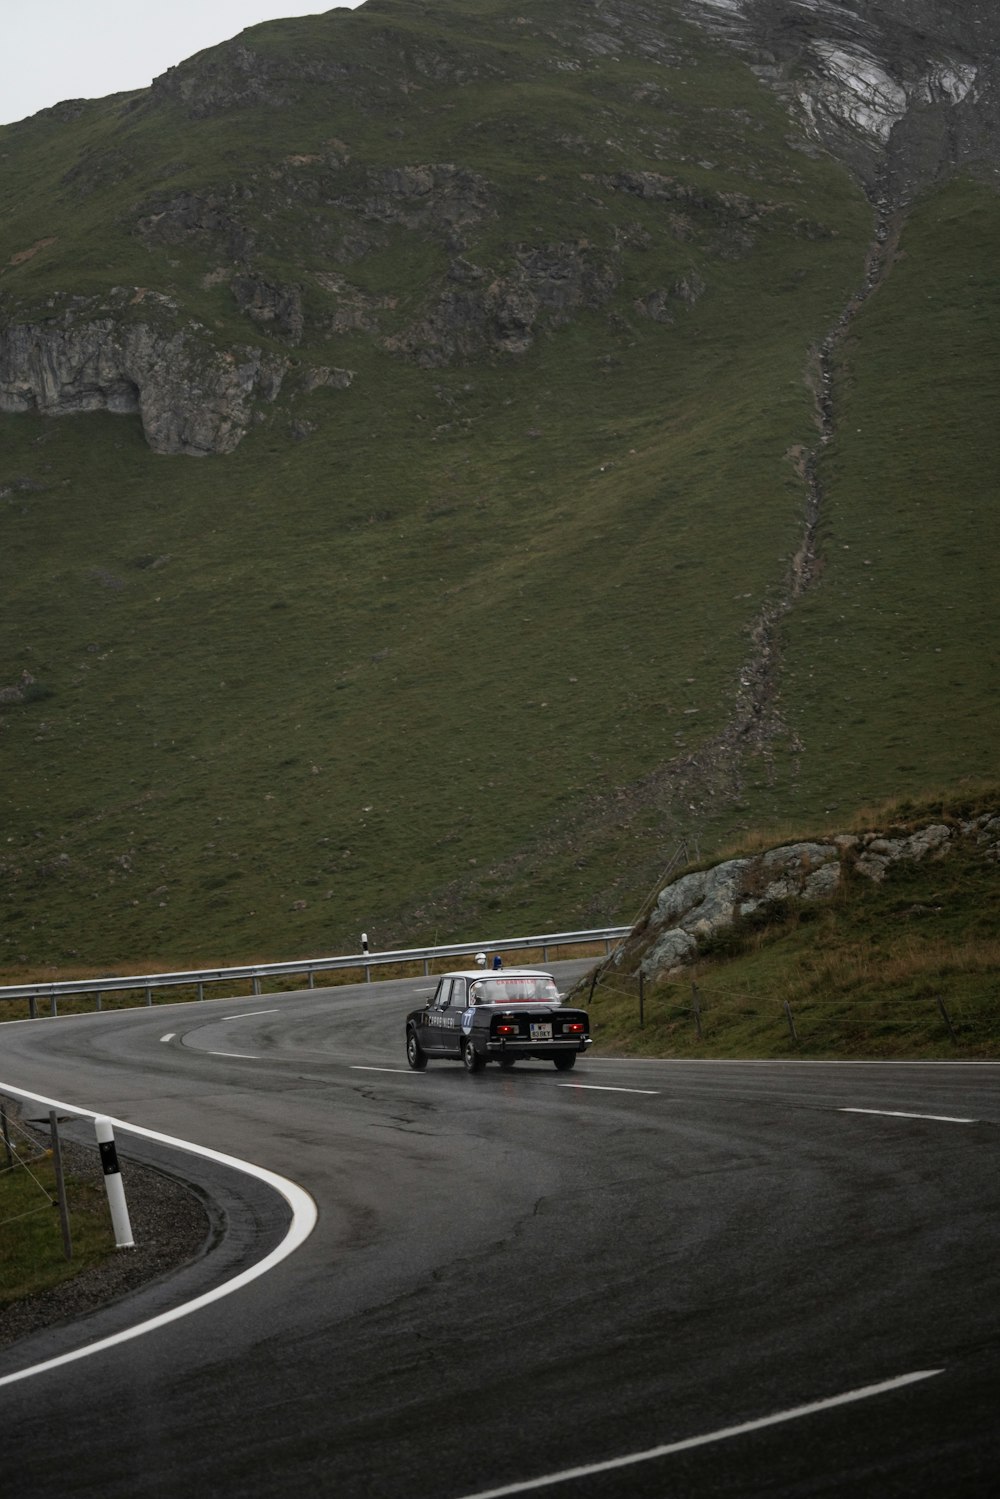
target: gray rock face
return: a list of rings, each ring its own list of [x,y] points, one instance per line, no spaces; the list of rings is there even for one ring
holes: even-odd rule
[[[225,350],[216,347],[206,331],[192,322],[178,328],[169,300],[136,291],[117,295],[118,306],[95,316],[93,307],[76,299],[50,322],[24,322],[0,329],[0,409],[10,412],[34,410],[60,416],[100,410],[140,416],[148,444],[157,453],[202,455],[234,450],[253,420],[254,401],[275,399],[285,372],[285,362],[248,345]],[[148,321],[143,315],[145,302],[150,303]]]
[[[959,838],[966,837],[985,847],[989,856],[1000,858],[1000,816],[987,814],[954,828],[942,823],[930,824],[907,835],[885,836],[875,833],[836,836],[828,842],[801,842],[775,848],[751,857],[726,861],[712,868],[684,875],[665,887],[659,894],[643,935],[646,945],[639,966],[645,977],[659,976],[682,968],[697,958],[699,941],[773,903],[784,900],[817,901],[833,897],[840,885],[847,862],[857,873],[875,882],[882,882],[893,864],[945,857]]]
[[[999,11],[991,0],[794,0],[684,0],[689,18],[743,52],[759,76],[786,99],[810,136],[849,164],[871,188],[878,183],[895,193],[910,192],[967,161],[995,158],[1000,130],[997,96]]]

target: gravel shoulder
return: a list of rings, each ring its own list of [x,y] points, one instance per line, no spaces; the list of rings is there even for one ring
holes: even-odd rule
[[[136,1248],[114,1252],[99,1264],[88,1267],[51,1290],[5,1307],[0,1318],[0,1349],[42,1329],[75,1321],[166,1277],[207,1252],[218,1239],[219,1230],[213,1219],[209,1202],[190,1186],[160,1171],[121,1156],[121,1167]],[[82,1178],[103,1180],[99,1153],[61,1136],[61,1151],[66,1171]]]

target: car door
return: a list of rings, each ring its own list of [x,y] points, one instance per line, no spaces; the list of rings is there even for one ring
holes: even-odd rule
[[[447,1020],[443,1030],[443,1051],[445,1055],[460,1057],[463,1038],[462,1021],[467,1003],[467,981],[463,978],[453,978],[447,1013]]]
[[[446,1025],[446,1021],[451,1021],[450,1002],[452,981],[449,977],[440,980],[434,995],[425,1010],[423,1018],[421,1044],[427,1055],[438,1056],[446,1054],[446,1036],[454,1027],[450,1024]]]

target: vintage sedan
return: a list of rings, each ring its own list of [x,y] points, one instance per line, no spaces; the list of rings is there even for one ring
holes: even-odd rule
[[[582,1009],[564,1007],[553,977],[545,972],[524,967],[485,972],[479,969],[457,971],[440,976],[433,996],[422,1008],[411,1011],[406,1018],[406,1054],[410,1068],[422,1071],[430,1058],[462,1061],[467,1071],[476,1073],[490,1060],[507,1069],[522,1058],[550,1059],[559,1071],[569,1070],[591,1044],[588,1014]]]

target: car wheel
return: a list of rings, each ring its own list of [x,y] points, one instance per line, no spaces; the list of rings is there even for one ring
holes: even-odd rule
[[[577,1052],[565,1052],[555,1055],[553,1058],[555,1068],[560,1071],[567,1071],[572,1069],[575,1065],[577,1057]]]
[[[484,1060],[476,1051],[470,1039],[464,1042],[462,1055],[465,1067],[468,1072],[473,1073],[480,1071],[484,1065]]]
[[[428,1059],[419,1042],[415,1031],[411,1028],[407,1030],[406,1043],[406,1054],[408,1063],[411,1069],[419,1071],[426,1068]]]

